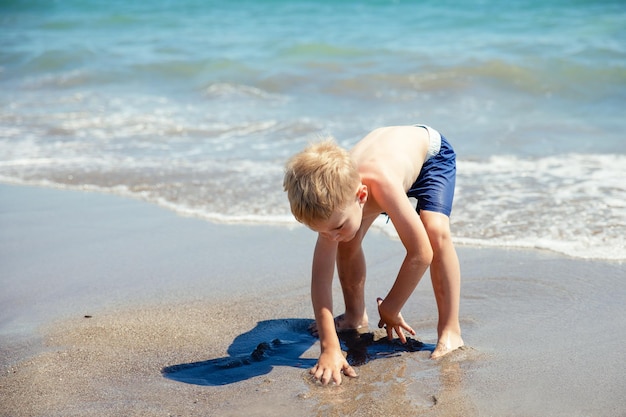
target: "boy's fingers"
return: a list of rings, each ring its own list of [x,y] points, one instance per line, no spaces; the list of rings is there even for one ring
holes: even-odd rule
[[[406,342],[406,338],[403,332],[401,327],[399,325],[396,330],[396,334],[397,333],[400,340],[404,345]]]
[[[358,376],[355,370],[349,365],[347,365],[344,369],[343,371],[345,376],[353,377],[353,378]]]
[[[379,313],[381,316],[381,318],[378,324],[378,327],[381,328],[383,327],[384,323],[382,318],[382,314],[380,314],[380,307],[383,301],[383,299],[379,297],[377,299],[377,303],[379,311]]]
[[[321,378],[320,380],[324,386],[330,382],[330,380],[334,378],[332,371],[329,370],[331,369],[326,369],[321,376]]]
[[[403,321],[401,325],[402,328],[407,331],[412,335],[414,335],[416,334],[414,330],[405,322]]]
[[[318,365],[317,365],[312,368],[310,372],[314,377],[315,379],[325,385],[328,381],[330,377],[331,376],[326,376],[326,380],[325,377],[326,371],[323,369]]]
[[[381,318],[378,323],[378,328],[383,328],[385,324],[381,316]],[[383,301],[383,299],[379,297],[377,299],[377,303],[379,307]]]

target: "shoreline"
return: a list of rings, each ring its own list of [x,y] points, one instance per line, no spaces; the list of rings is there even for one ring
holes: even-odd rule
[[[180,216],[150,204],[115,196],[73,191],[0,185],[1,253],[3,294],[0,298],[0,344],[3,353],[0,380],[1,416],[62,415],[162,415],[164,411],[177,415],[366,415],[373,410],[392,415],[616,415],[626,409],[620,390],[626,383],[621,371],[626,333],[612,330],[626,328],[622,312],[626,293],[621,284],[625,265],[616,262],[578,260],[545,251],[458,247],[463,273],[461,320],[467,347],[439,361],[428,360],[428,352],[400,352],[396,356],[372,360],[357,369],[360,376],[339,387],[321,387],[311,382],[300,362],[269,362],[269,372],[221,386],[190,385],[164,377],[163,368],[249,354],[259,342],[271,342],[277,333],[288,340],[302,333],[284,323],[312,319],[309,297],[310,253],[314,244],[314,234],[301,227],[290,228],[258,225],[222,225]],[[376,315],[375,298],[388,290],[401,259],[401,243],[375,232],[364,244],[369,270],[366,298],[371,319]],[[423,342],[432,343],[436,333],[436,308],[427,274],[402,312]],[[319,344],[306,340],[300,357],[303,367],[319,355]],[[335,309],[341,313],[341,292],[335,279]]]
[[[180,217],[199,220],[218,226],[287,228],[288,229],[297,228],[301,226],[290,214],[269,216],[265,215],[252,215],[232,216],[203,211],[202,209],[178,206],[174,203],[163,200],[153,200],[144,198],[141,194],[134,193],[128,190],[120,191],[120,188],[113,189],[90,185],[84,186],[73,186],[60,183],[22,181],[4,177],[0,179],[0,186],[7,187],[49,189],[61,191],[109,196],[147,204],[175,214]],[[623,244],[614,245],[609,249],[602,247],[590,252],[583,252],[581,248],[573,248],[570,241],[564,245],[545,239],[533,240],[515,240],[511,241],[487,238],[465,237],[453,235],[454,244],[458,247],[485,249],[523,251],[545,251],[551,254],[577,260],[582,260],[626,264]],[[388,238],[399,240],[395,228],[382,216],[373,223],[371,231],[386,234]],[[468,221],[466,220],[454,219],[458,221]],[[459,207],[454,213],[463,208]],[[616,252],[615,247],[620,248]]]

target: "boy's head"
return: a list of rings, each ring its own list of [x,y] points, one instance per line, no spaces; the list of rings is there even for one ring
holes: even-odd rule
[[[356,193],[361,181],[354,162],[347,151],[338,146],[331,138],[320,142],[312,144],[294,156],[287,162],[283,185],[288,197],[294,217],[300,222],[310,226],[320,221],[326,221],[337,211],[342,209],[355,199]]]

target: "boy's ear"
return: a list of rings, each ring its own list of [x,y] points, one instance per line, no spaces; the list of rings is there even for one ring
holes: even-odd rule
[[[361,204],[365,204],[367,200],[368,196],[368,189],[366,185],[362,184],[358,187],[357,194],[357,198]]]

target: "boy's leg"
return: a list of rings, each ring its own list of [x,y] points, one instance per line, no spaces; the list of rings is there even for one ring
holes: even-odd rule
[[[364,219],[359,231],[353,240],[349,242],[340,242],[338,246],[337,259],[337,270],[344,298],[345,309],[345,313],[337,317],[336,322],[337,330],[358,329],[362,328],[367,330],[368,322],[368,318],[365,306],[365,296],[364,292],[366,276],[366,265],[365,258],[361,243],[367,231],[375,219]]]
[[[341,330],[367,328],[368,324],[368,319],[365,308],[364,289],[366,277],[366,265],[363,250],[359,241],[358,246],[354,244],[350,245],[344,244],[339,245],[337,257],[337,270],[343,294],[345,307],[345,313],[336,318],[336,326],[338,331]]]
[[[426,228],[433,250],[433,260],[430,267],[431,278],[439,313],[438,328],[438,343],[431,357],[436,359],[464,345],[461,335],[459,319],[460,291],[460,270],[459,261],[451,237],[449,219],[445,214],[430,211],[422,210],[420,216]]]

